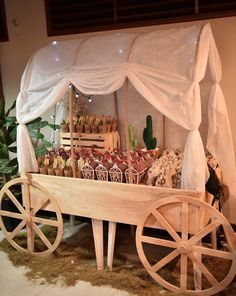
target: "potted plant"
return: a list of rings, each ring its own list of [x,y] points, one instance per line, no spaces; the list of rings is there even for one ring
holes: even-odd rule
[[[15,116],[10,115],[10,112],[14,110],[17,103],[14,101],[11,107],[7,110],[5,110],[5,100],[2,98],[0,98],[0,189],[6,183],[18,175],[18,163],[15,154],[17,152],[17,148],[15,144],[16,140],[16,131],[18,123]],[[26,124],[33,144],[35,149],[36,157],[44,154],[48,147],[51,147],[51,143],[44,139],[44,135],[40,131],[40,129],[46,126],[49,126],[54,129],[61,127],[53,124],[49,124],[48,121],[43,121],[40,116],[34,120]],[[5,196],[2,202],[2,209],[10,211],[15,211],[15,207],[11,200]],[[21,187],[14,186],[14,196],[21,201]],[[10,219],[10,223],[14,229],[19,222],[18,218],[15,222],[13,218],[4,217],[6,219]]]

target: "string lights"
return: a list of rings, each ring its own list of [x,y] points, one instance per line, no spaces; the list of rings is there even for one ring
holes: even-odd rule
[[[52,133],[51,138],[52,147],[54,148],[56,147],[58,143],[57,138],[58,140],[58,133],[59,129],[55,127],[57,127],[56,119],[57,121],[57,113],[59,106],[62,103],[58,102],[53,106],[53,115],[50,116],[53,121],[53,129]],[[87,95],[83,94],[83,97],[87,99],[89,103],[91,103],[93,98],[93,95]],[[74,87],[75,92],[74,95],[76,99],[79,99],[81,93],[75,88]],[[71,88],[73,85],[71,82],[68,87]]]
[[[53,120],[53,125],[52,140],[52,146],[54,149],[57,143],[56,138],[56,134],[58,130],[57,128],[56,130],[56,120],[57,106],[61,103],[57,102],[56,105],[55,103],[53,109],[54,113],[51,117]]]

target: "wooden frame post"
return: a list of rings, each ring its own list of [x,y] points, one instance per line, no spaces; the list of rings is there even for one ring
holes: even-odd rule
[[[75,152],[73,142],[73,107],[72,109],[73,103],[73,94],[74,86],[71,84],[70,83],[69,90],[70,88],[69,95],[69,110],[70,128],[70,132],[71,150],[72,168],[73,174],[73,178],[76,178],[76,174],[75,157]]]
[[[128,124],[128,80],[126,77],[124,88],[124,105],[125,123],[125,138],[127,154],[128,167],[129,177],[129,183],[131,183],[131,156],[129,142]]]
[[[76,175],[75,156],[75,153],[73,139],[73,95],[74,87],[71,83],[69,86],[69,111],[70,129],[70,140],[71,152],[72,166],[73,178],[74,178],[78,177]],[[73,226],[75,225],[75,217],[72,215],[70,215],[70,225]]]

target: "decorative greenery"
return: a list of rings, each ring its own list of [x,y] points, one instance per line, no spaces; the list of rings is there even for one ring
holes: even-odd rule
[[[138,146],[138,140],[135,138],[134,137],[133,126],[131,125],[128,126],[129,139],[129,143],[130,149],[134,151]]]
[[[11,153],[17,153],[17,148],[15,143],[16,141],[16,131],[18,123],[15,116],[10,116],[10,112],[15,109],[16,103],[15,101],[9,109],[5,111],[5,100],[0,98],[0,174],[3,178],[3,182],[0,182],[0,187],[8,181],[17,174],[18,170],[18,164],[16,156],[13,159]],[[59,129],[60,126],[48,123],[48,121],[43,121],[41,117],[39,117],[34,120],[28,123],[27,126],[30,135],[35,149],[36,156],[42,155],[52,144],[45,139],[43,134],[39,131],[44,127],[48,126],[53,129]]]
[[[155,149],[157,144],[157,140],[156,137],[153,137],[153,130],[152,123],[152,119],[151,115],[147,115],[146,120],[146,126],[143,131],[143,139],[145,144],[147,148],[147,150]]]

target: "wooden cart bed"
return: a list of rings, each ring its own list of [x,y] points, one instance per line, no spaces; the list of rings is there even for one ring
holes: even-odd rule
[[[91,180],[53,176],[38,174],[26,173],[28,179],[35,181],[41,185],[47,190],[49,194],[55,198],[62,212],[66,214],[81,216],[101,220],[137,225],[143,215],[145,209],[154,202],[160,199],[171,196],[189,196],[201,200],[205,200],[205,194],[194,191],[156,187],[152,186],[110,182],[105,181]],[[170,205],[169,213],[166,213],[166,218],[172,222],[175,229],[181,230],[181,226],[180,211],[172,210]],[[199,229],[199,222],[197,213],[191,212],[190,217],[190,233],[196,233]],[[40,192],[31,187],[32,204],[35,205],[40,201]],[[162,228],[160,225],[154,224],[150,221],[149,227]]]

